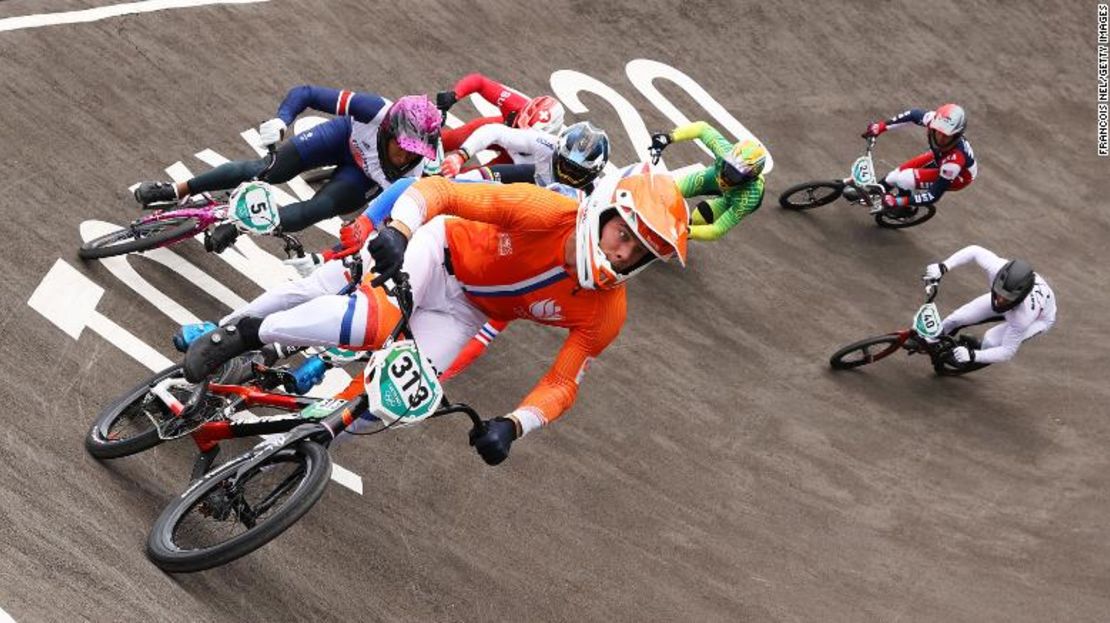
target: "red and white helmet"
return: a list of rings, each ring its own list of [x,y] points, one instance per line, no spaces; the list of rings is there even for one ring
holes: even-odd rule
[[[576,229],[577,273],[580,285],[585,289],[604,290],[616,288],[656,260],[676,258],[685,267],[689,226],[689,209],[673,178],[669,174],[653,171],[649,163],[641,163],[628,166],[599,179],[593,193],[580,204]],[[649,252],[639,263],[623,271],[614,269],[600,246],[602,224],[610,210],[615,210]]]
[[[945,150],[951,148],[963,134],[966,128],[967,120],[966,113],[962,107],[953,103],[948,103],[937,108],[928,124],[930,145],[935,149]],[[941,140],[936,136],[943,135],[947,139]]]
[[[523,107],[514,120],[514,126],[523,129],[535,129],[550,134],[557,135],[563,128],[565,116],[565,110],[563,106],[558,100],[551,96],[544,95],[532,99]]]

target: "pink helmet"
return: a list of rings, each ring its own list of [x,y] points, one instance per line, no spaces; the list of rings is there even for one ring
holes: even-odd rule
[[[400,98],[390,106],[379,128],[379,144],[384,145],[391,138],[396,139],[400,147],[406,151],[431,159],[435,159],[443,115],[427,97],[420,95],[408,95]]]
[[[558,100],[551,96],[544,95],[532,99],[523,107],[515,119],[514,125],[518,128],[527,129],[531,128],[551,134],[557,134],[563,129],[565,114],[565,110],[563,106]]]

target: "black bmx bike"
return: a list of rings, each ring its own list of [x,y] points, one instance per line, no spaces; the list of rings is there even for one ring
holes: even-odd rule
[[[928,357],[936,374],[944,376],[958,376],[987,367],[986,363],[957,363],[951,356],[952,350],[961,345],[976,350],[980,344],[971,336],[942,334],[941,318],[934,301],[939,289],[938,282],[932,281],[926,285],[926,300],[915,315],[911,327],[854,342],[839,349],[830,357],[829,364],[833,369],[844,370],[856,368],[873,363],[902,350],[909,355],[923,354]]]

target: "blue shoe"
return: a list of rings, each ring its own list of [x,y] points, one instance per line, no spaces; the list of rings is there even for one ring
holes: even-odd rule
[[[206,322],[182,325],[172,338],[175,349],[182,353],[186,352],[189,345],[198,338],[217,329],[217,327],[213,322]]]

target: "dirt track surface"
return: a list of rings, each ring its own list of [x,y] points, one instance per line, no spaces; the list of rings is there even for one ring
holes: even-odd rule
[[[882,3],[836,11],[797,0],[770,4],[553,2],[544,20],[510,2],[488,2],[464,15],[430,3],[274,2],[202,7],[0,34],[2,266],[0,434],[0,607],[19,621],[124,620],[195,621],[291,620],[1097,621],[1110,609],[1110,475],[1106,337],[1110,273],[1107,161],[1095,157],[1095,4],[1043,10],[990,3]],[[136,213],[125,188],[180,159],[203,172],[191,154],[207,146],[233,159],[250,155],[237,133],[268,118],[290,85],[312,83],[399,94],[442,90],[467,71],[485,72],[529,93],[545,92],[552,71],[576,68],[614,87],[634,104],[652,130],[669,124],[625,78],[624,64],[638,57],[668,63],[701,84],[769,146],[776,160],[763,208],[720,243],[693,245],[689,270],[655,269],[630,286],[630,321],[616,344],[592,367],[574,410],[553,426],[518,443],[506,465],[488,469],[466,445],[464,423],[445,421],[390,435],[347,441],[332,449],[334,459],[364,478],[364,496],[333,485],[312,512],[277,541],[241,561],[198,575],[166,576],[146,560],[141,547],[160,508],[185,486],[191,456],[187,441],[113,463],[94,462],[81,447],[88,426],[100,407],[149,372],[91,330],[74,341],[26,303],[58,257],[106,288],[97,310],[170,357],[172,322],[96,263],[78,260],[79,224],[89,218],[122,223]],[[825,361],[837,345],[906,325],[918,303],[921,268],[970,242],[1032,261],[1059,295],[1058,326],[1022,349],[1018,360],[960,379],[937,379],[920,360],[898,357],[857,373],[831,373]],[[798,215],[777,208],[778,191],[799,181],[842,176],[862,146],[856,135],[874,118],[954,99],[966,106],[981,176],[969,189],[944,199],[939,217],[917,229],[886,232],[844,205]],[[509,411],[544,370],[562,336],[541,328],[515,325],[450,391],[489,416]],[[219,317],[227,308],[166,269],[142,259],[133,262],[144,277],[203,318]],[[176,251],[248,299],[261,289],[191,243]],[[940,308],[946,313],[983,289],[984,276],[970,266],[946,278]],[[615,137],[614,162],[629,163],[634,153],[609,105],[588,94],[589,117]],[[879,145],[882,171],[923,149],[924,133],[909,129]],[[0,17],[105,4],[5,2]],[[687,164],[705,156],[691,146],[675,146],[667,161]],[[689,98],[661,84],[691,118],[701,113]]]

